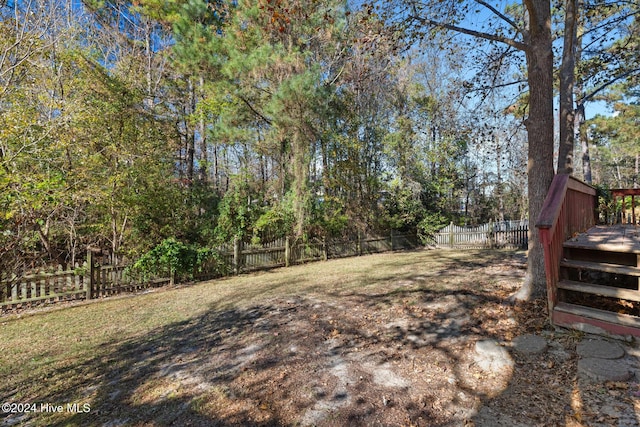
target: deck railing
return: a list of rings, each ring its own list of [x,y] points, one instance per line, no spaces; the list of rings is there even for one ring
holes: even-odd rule
[[[610,191],[613,201],[613,211],[611,216],[606,220],[610,223],[624,223],[637,224],[636,213],[637,204],[636,203],[636,196],[640,196],[640,189],[612,189]],[[619,211],[617,203],[619,197],[621,204]],[[627,213],[627,207],[631,210]],[[626,204],[628,200],[631,204]]]
[[[588,185],[577,179],[565,174],[557,174],[554,178],[546,198],[536,226],[539,230],[540,239],[543,246],[549,310],[550,316],[557,301],[557,286],[559,279],[560,264],[563,254],[563,243],[577,233],[583,232],[595,225],[597,216],[595,211],[597,198],[595,188]]]

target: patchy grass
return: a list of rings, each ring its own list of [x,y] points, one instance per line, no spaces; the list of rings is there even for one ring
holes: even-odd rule
[[[471,424],[481,405],[495,398],[501,405],[519,408],[513,419],[527,416],[525,411],[501,398],[511,376],[493,376],[476,368],[470,354],[476,341],[489,338],[505,343],[521,331],[538,331],[545,327],[544,313],[532,318],[531,307],[512,310],[502,303],[519,286],[524,270],[524,256],[511,252],[425,250],[333,260],[174,288],[0,318],[0,392],[1,402],[37,404],[38,413],[4,414],[6,424],[144,426],[167,425],[456,425]],[[63,405],[62,412],[40,412],[42,404]]]

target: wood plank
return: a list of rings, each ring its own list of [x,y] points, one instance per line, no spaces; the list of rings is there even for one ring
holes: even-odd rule
[[[561,267],[582,269],[606,272],[614,274],[619,274],[640,277],[640,268],[631,266],[626,266],[615,264],[596,262],[569,260],[563,260],[560,264]]]
[[[40,301],[71,296],[77,296],[85,293],[84,289],[79,291],[75,290],[73,291],[51,293],[47,295],[42,296],[38,296],[13,300],[4,301],[0,302],[0,307],[5,306],[21,304]]]
[[[552,314],[552,322],[554,326],[564,327],[566,328],[575,329],[598,334],[605,333],[620,337],[632,336],[636,337],[640,337],[640,329],[634,327],[612,323],[596,319],[581,316],[561,311],[554,310]],[[597,328],[594,330],[587,329],[588,326]]]
[[[574,248],[618,252],[633,253],[640,254],[640,228],[634,226],[624,225],[617,225],[613,226],[596,226],[591,228],[585,233],[580,234],[569,240],[564,243],[564,247],[569,248]]]
[[[634,290],[600,285],[580,282],[567,280],[563,280],[558,283],[558,288],[561,289],[596,295],[614,298],[618,298],[627,300],[640,302],[640,291]]]
[[[567,188],[567,184],[570,176],[566,174],[556,174],[553,180],[544,202],[542,210],[537,220],[536,227],[540,228],[551,229],[555,224],[557,220],[564,201]]]
[[[556,305],[555,310],[575,315],[599,320],[614,324],[617,324],[632,327],[640,329],[640,317],[624,314],[620,314],[609,311],[586,307],[565,302],[561,302]]]
[[[584,182],[579,180],[572,176],[571,175],[568,181],[568,189],[595,196],[597,193],[596,189],[590,185]]]

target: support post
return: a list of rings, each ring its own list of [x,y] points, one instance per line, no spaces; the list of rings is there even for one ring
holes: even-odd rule
[[[290,238],[288,235],[285,240],[285,267],[289,267],[291,264],[291,243]]]
[[[636,257],[636,267],[640,267],[640,254],[637,254]],[[635,290],[640,290],[640,276],[637,280],[637,286]],[[638,315],[637,313],[636,315]]]
[[[449,227],[450,227],[449,238],[449,245],[452,249],[454,246],[454,225],[453,221],[451,221]]]
[[[240,270],[240,258],[241,254],[240,247],[241,243],[240,239],[236,236],[235,238],[234,236],[234,250],[233,265],[233,269],[234,275],[238,275]]]
[[[488,225],[489,231],[489,243],[490,249],[494,249],[496,246],[496,234],[494,228],[494,224],[492,220],[490,220]]]
[[[326,261],[328,260],[328,250],[327,245],[326,236],[323,236],[322,240],[323,256],[323,260]]]
[[[87,276],[85,276],[85,283],[86,299],[88,300],[92,299],[93,295],[94,279],[95,275],[94,270],[94,262],[93,255],[92,251],[88,248],[86,257],[87,269]]]
[[[393,229],[391,229],[390,232],[391,250],[392,251],[396,250],[395,249],[394,240],[394,236]]]

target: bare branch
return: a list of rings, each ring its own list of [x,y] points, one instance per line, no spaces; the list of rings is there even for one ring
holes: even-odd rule
[[[474,0],[478,3],[487,8],[493,13],[508,24],[518,32],[522,32],[522,30],[514,21],[504,14],[502,13],[494,7],[483,0]]]
[[[481,92],[483,91],[495,89],[508,87],[518,85],[525,83],[528,83],[526,79],[504,83],[488,85],[483,86],[473,89],[469,90],[469,92]]]
[[[250,110],[269,125],[272,125],[272,120],[266,117],[255,109],[247,99],[242,96],[238,96],[240,100],[241,100],[248,106]]]
[[[588,94],[577,100],[577,104],[583,104],[591,100],[598,94],[613,84],[635,73],[640,73],[640,68],[635,68],[627,71],[619,75],[614,77],[608,81],[602,84],[593,90]]]
[[[527,44],[514,40],[514,39],[494,34],[487,33],[453,25],[435,21],[430,19],[417,16],[411,16],[410,18],[418,21],[423,24],[446,29],[486,40],[498,42],[506,44],[520,51],[526,51],[530,48]]]

